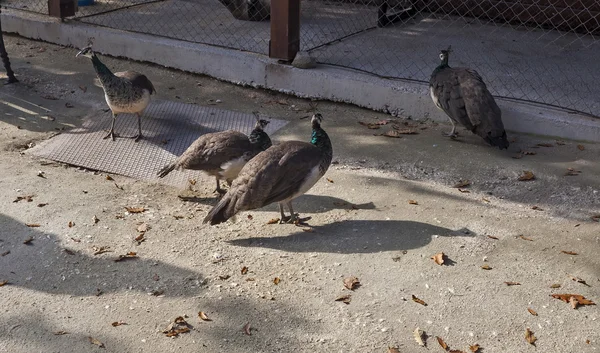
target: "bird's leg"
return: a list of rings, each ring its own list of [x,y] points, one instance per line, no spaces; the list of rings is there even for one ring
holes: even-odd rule
[[[456,126],[455,122],[451,119],[449,119],[452,125],[452,129],[451,132],[447,133],[443,133],[443,135],[449,137],[454,138],[458,137],[458,134],[456,132]]]
[[[111,127],[109,133],[105,136],[102,138],[105,139],[111,137],[112,140],[115,141],[115,137],[119,137],[118,136],[114,131],[114,128],[117,115],[113,111],[112,116],[112,120]]]
[[[283,204],[281,203],[279,203],[280,212],[281,216],[279,223],[280,224],[288,223],[286,222],[292,217],[287,217],[285,214]]]
[[[219,178],[217,176],[216,178],[216,188],[217,189],[213,190],[221,195],[225,194],[226,192],[225,190],[221,189],[220,184]]]
[[[140,113],[136,113],[138,122],[138,134],[132,137],[132,138],[136,139],[133,141],[137,142],[143,137],[141,129],[141,115]]]
[[[287,204],[287,206],[289,210],[291,215],[289,220],[288,223],[295,223],[298,218],[296,214],[294,212],[292,205],[292,201],[289,201]]]

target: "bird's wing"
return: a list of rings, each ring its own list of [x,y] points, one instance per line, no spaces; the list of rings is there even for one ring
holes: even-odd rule
[[[480,75],[476,71],[468,69],[463,69],[459,74],[462,94],[465,102],[465,110],[472,123],[476,128],[475,132],[481,135],[481,133],[487,134],[491,132],[494,138],[496,135],[501,136],[504,132],[504,127],[501,118],[501,111]]]
[[[115,76],[127,79],[131,82],[133,87],[138,87],[142,89],[147,89],[151,94],[156,91],[153,85],[149,79],[144,75],[135,71],[126,71],[120,72],[115,73]]]
[[[300,187],[305,179],[311,172],[313,168],[319,164],[320,152],[316,147],[308,143],[296,141],[288,141],[272,147],[260,153],[246,164],[232,185],[230,192],[235,194],[237,199],[235,208],[236,212],[244,210],[259,208],[274,202],[282,201],[292,196]]]
[[[218,170],[222,164],[242,156],[247,151],[251,149],[251,145],[246,135],[237,131],[230,130],[226,131],[206,134],[198,138],[179,158],[179,163],[183,168],[201,170]]]
[[[470,119],[465,108],[465,101],[464,101],[459,80],[459,75],[456,68],[446,68],[441,70],[431,77],[430,85],[434,95],[435,95],[440,108],[453,120],[470,130],[474,128],[473,124]]]

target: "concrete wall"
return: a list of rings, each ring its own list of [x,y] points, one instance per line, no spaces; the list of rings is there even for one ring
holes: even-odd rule
[[[343,69],[320,64],[316,69],[304,70],[281,64],[262,55],[128,32],[74,22],[64,22],[44,16],[32,17],[29,13],[26,18],[16,11],[5,10],[2,14],[2,25],[5,32],[16,33],[25,37],[78,48],[85,46],[89,37],[94,37],[94,49],[103,54],[150,62],[168,67],[210,76],[233,83],[266,88],[304,97],[319,98],[348,103],[394,115],[422,119],[428,118],[437,121],[447,121],[445,115],[434,106],[428,95],[422,94],[423,86],[413,82],[383,79],[349,69]],[[570,113],[550,107],[520,102],[499,100],[498,103],[503,112],[503,119],[506,130],[578,140],[600,142],[600,119]]]

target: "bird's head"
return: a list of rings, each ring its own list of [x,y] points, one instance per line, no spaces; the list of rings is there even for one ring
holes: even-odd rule
[[[450,45],[447,49],[442,49],[440,52],[439,56],[442,63],[447,65],[448,63],[449,55],[452,50]]]
[[[320,113],[316,113],[312,116],[311,121],[312,127],[315,128],[320,127],[320,125],[323,119],[323,117]]]
[[[269,123],[271,121],[264,119],[258,119],[256,124],[256,128],[260,128],[260,129],[264,130]]]
[[[91,59],[95,54],[94,53],[91,46],[87,46],[79,51],[76,55],[76,57],[82,56],[87,57]]]

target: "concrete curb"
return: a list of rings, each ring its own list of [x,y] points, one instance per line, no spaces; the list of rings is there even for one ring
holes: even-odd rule
[[[67,46],[84,47],[91,36],[95,38],[94,49],[103,54],[159,64],[168,67],[206,75],[237,84],[266,88],[304,97],[318,98],[348,103],[398,116],[410,117],[417,120],[427,118],[436,121],[447,121],[446,116],[433,105],[428,95],[422,94],[423,84],[398,80],[387,80],[353,70],[321,65],[315,69],[305,70],[281,64],[263,55],[129,32],[75,22],[63,22],[44,16],[23,16],[17,11],[4,10],[2,17],[3,30],[8,33],[15,33],[25,37]],[[600,142],[600,120],[583,115],[570,113],[556,108],[522,102],[498,99],[498,103],[503,111],[503,121],[507,130],[583,141]]]

